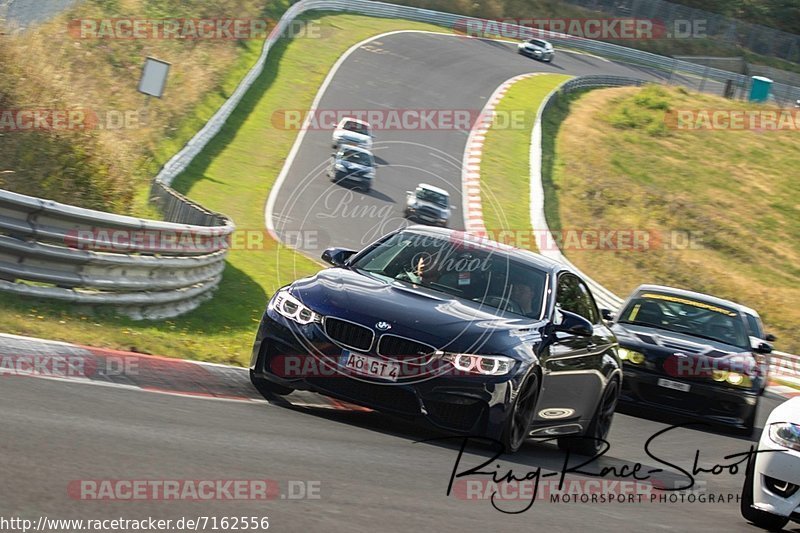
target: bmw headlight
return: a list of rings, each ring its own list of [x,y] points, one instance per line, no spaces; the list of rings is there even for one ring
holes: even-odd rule
[[[459,371],[475,374],[491,376],[495,376],[504,375],[510,372],[514,365],[514,359],[505,356],[493,355],[481,355],[457,353],[441,352],[441,358],[451,363]]]
[[[311,323],[320,321],[321,317],[289,293],[287,288],[278,292],[270,303],[271,308],[284,317],[302,325],[306,325]]]
[[[777,444],[796,451],[800,451],[800,425],[786,422],[772,423],[769,428],[769,436],[771,440]]]
[[[750,388],[752,385],[752,380],[750,376],[742,373],[718,369],[712,370],[712,379],[717,382],[722,383],[726,383],[737,387]]]
[[[618,350],[619,357],[623,360],[637,365],[641,365],[646,359],[644,355],[640,352],[621,347]]]

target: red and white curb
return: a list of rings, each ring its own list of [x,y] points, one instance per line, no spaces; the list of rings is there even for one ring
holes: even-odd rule
[[[784,397],[789,398],[800,396],[800,390],[795,388],[784,385],[776,384],[771,381],[767,389],[768,391]]]
[[[480,171],[483,149],[487,133],[493,123],[496,109],[499,103],[513,85],[519,81],[545,73],[529,73],[512,77],[500,85],[489,98],[478,119],[469,134],[462,164],[462,184],[463,210],[466,232],[485,236],[486,230],[484,222],[481,196]]]
[[[0,384],[4,379],[23,378],[45,379],[192,398],[232,402],[257,403],[268,403],[252,386],[247,368],[101,348],[0,333]],[[370,410],[308,391],[296,391],[285,398],[287,404],[296,407],[359,411]]]

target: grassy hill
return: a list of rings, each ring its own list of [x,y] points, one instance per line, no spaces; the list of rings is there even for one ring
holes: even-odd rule
[[[797,178],[800,149],[800,133],[797,129],[780,131],[674,129],[674,118],[679,110],[720,109],[764,109],[676,88],[653,86],[642,89],[632,88],[594,90],[573,101],[570,112],[558,131],[550,193],[548,221],[553,229],[576,228],[638,229],[651,231],[653,247],[644,252],[566,250],[568,258],[614,292],[624,296],[641,282],[662,283],[718,295],[758,309],[770,331],[779,337],[776,348],[796,353],[800,348],[800,307],[800,182]],[[693,236],[690,246],[684,236]]]

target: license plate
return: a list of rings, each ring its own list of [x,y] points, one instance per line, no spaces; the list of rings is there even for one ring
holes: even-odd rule
[[[663,387],[684,392],[689,392],[692,387],[688,384],[669,380],[665,379],[658,379],[657,384]]]
[[[385,379],[392,381],[396,381],[399,377],[400,371],[399,365],[395,363],[374,357],[345,350],[342,354],[340,362],[343,367],[352,372],[357,374]]]

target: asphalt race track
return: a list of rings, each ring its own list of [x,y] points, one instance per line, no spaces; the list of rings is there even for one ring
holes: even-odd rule
[[[275,204],[273,224],[282,240],[316,257],[328,246],[341,246],[359,249],[384,234],[401,226],[406,192],[422,181],[449,190],[454,210],[450,227],[460,230],[464,228],[461,191],[461,167],[469,129],[444,129],[433,131],[391,129],[377,132],[374,152],[379,164],[371,193],[365,194],[342,184],[332,184],[326,175],[331,155],[331,129],[309,129],[280,189]],[[553,64],[542,63],[517,54],[515,46],[507,43],[417,32],[406,32],[379,37],[360,47],[343,63],[319,102],[319,110],[472,110],[479,113],[495,89],[508,78],[528,72],[543,72],[575,75],[608,74],[655,80],[656,74],[584,54],[559,52]]]
[[[208,366],[221,372],[240,374],[242,401],[193,398],[131,389],[9,375],[0,377],[0,467],[4,484],[0,506],[0,516],[99,519],[118,517],[172,519],[202,516],[269,516],[271,530],[280,531],[526,531],[530,530],[571,531],[590,527],[592,531],[662,530],[667,531],[756,531],[740,519],[735,498],[741,487],[742,474],[697,475],[697,487],[703,494],[735,499],[730,503],[651,503],[646,497],[642,503],[557,503],[538,499],[528,511],[515,515],[495,511],[490,501],[455,489],[450,497],[445,493],[458,451],[453,444],[415,442],[441,434],[406,421],[344,406],[333,409],[308,403],[308,393],[288,396],[290,401],[252,402],[245,370]],[[71,487],[79,480],[232,480],[269,479],[280,489],[269,501],[83,501]],[[696,450],[700,450],[700,467],[731,463],[723,456],[748,450],[752,442],[731,435],[679,427],[655,439],[649,449],[659,459],[691,472]],[[655,420],[619,414],[615,418],[608,454],[585,468],[592,472],[641,462],[646,468],[661,467],[666,472],[653,475],[667,485],[688,480],[678,470],[655,462],[643,450],[648,437],[670,426]],[[541,466],[543,472],[559,471],[565,457],[552,445],[529,444],[514,456],[499,459],[503,471],[512,468],[519,477]],[[80,356],[82,349],[3,338],[1,354]],[[162,387],[186,381],[189,373],[177,362],[159,367]],[[303,481],[318,489],[318,499],[290,499],[289,483]],[[488,458],[488,450],[478,447],[463,456],[461,466],[476,466]],[[779,400],[769,393],[762,399],[758,427]],[[506,511],[523,509],[529,500],[497,502]],[[592,478],[570,475],[569,480],[588,480]]]
[[[343,405],[317,405],[295,395],[268,403],[255,400],[244,371],[219,368],[241,384],[242,399],[185,397],[113,383],[87,383],[0,375],[0,469],[3,481],[0,516],[99,519],[103,518],[268,517],[271,531],[578,531],[757,531],[741,519],[737,500],[744,473],[697,474],[697,486],[704,502],[553,503],[544,499],[522,514],[500,513],[487,498],[466,499],[463,492],[445,493],[459,451],[453,443],[415,442],[440,434],[420,425]],[[585,55],[559,53],[553,66],[518,56],[511,45],[427,34],[405,33],[380,38],[356,51],[343,65],[319,104],[321,109],[427,108],[480,109],[498,84],[517,74],[534,71],[580,74],[610,73],[649,78],[652,74]],[[404,192],[423,180],[448,189],[457,208],[452,227],[462,227],[460,185],[466,131],[379,131],[375,154],[383,160],[372,194],[353,193],[352,206],[371,207],[382,214],[366,224],[363,216],[346,216],[338,202],[349,190],[329,182],[323,173],[330,154],[330,131],[309,131],[275,203],[275,226],[280,234],[296,230],[316,230],[321,237],[307,252],[330,245],[357,247],[400,224]],[[675,422],[617,414],[606,455],[584,469],[595,473],[607,466],[630,471],[636,463],[665,470],[653,476],[667,486],[688,481],[678,468],[691,471],[697,453],[700,468],[733,463],[724,456],[749,450],[751,440],[703,428],[676,428],[656,438],[645,453],[647,439]],[[251,480],[274,479],[279,489],[269,501],[83,501],[71,488],[77,480]],[[549,444],[531,444],[512,457],[500,457],[498,472],[514,469],[518,478],[540,467],[547,472],[559,470],[565,457]],[[64,345],[23,343],[2,339],[0,347],[8,353],[64,354]],[[292,499],[290,488],[302,481],[320,489],[318,499]],[[486,448],[470,448],[461,460],[462,468],[477,465],[491,456]],[[758,420],[759,429],[780,399],[768,393],[762,400]],[[508,512],[526,508],[525,500],[495,503]],[[168,367],[160,377],[165,387],[173,380]],[[733,501],[708,502],[711,494]],[[570,475],[569,479],[597,480],[591,477]]]

